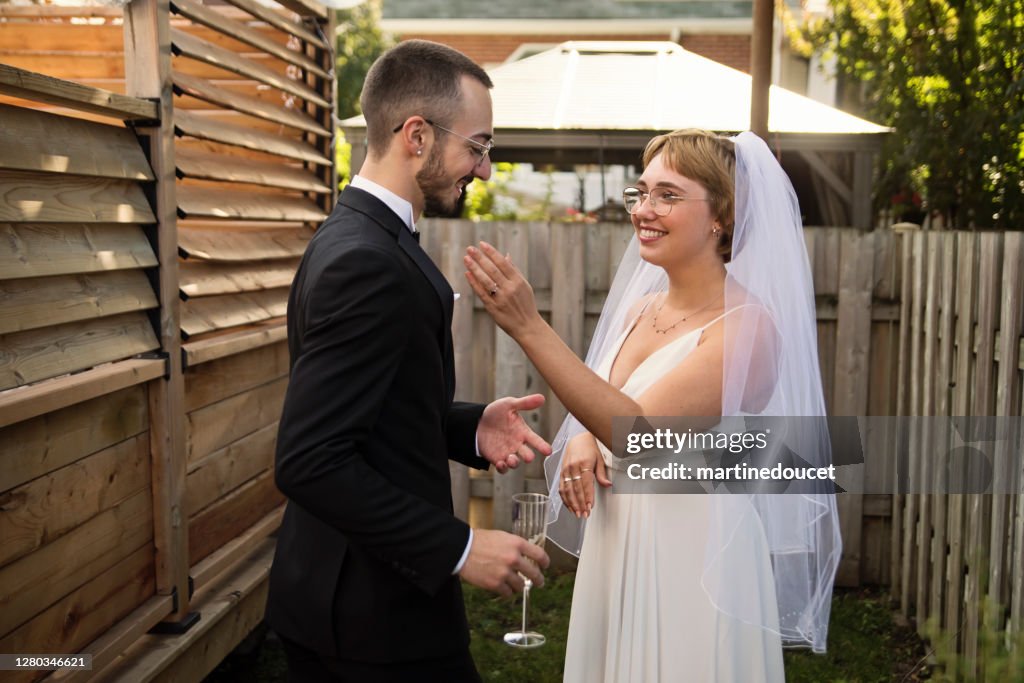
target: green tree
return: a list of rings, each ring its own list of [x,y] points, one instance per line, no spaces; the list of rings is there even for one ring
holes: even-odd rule
[[[830,0],[831,17],[804,25],[803,37],[813,46],[834,55],[841,76],[859,83],[866,115],[895,129],[885,144],[878,196],[880,204],[887,206],[897,197],[918,193],[923,199],[925,209],[943,217],[948,226],[960,228],[1024,228],[1024,50],[1024,0]]]
[[[349,10],[339,10],[337,14],[336,72],[338,87],[337,115],[342,119],[360,114],[359,97],[366,74],[373,62],[393,44],[393,40],[382,32],[379,26],[381,15],[381,0],[365,0]]]
[[[339,119],[346,119],[361,113],[359,99],[366,74],[373,63],[382,53],[392,46],[393,41],[379,29],[381,13],[381,0],[365,0],[349,10],[338,10],[336,17],[337,32],[336,45],[337,113]],[[339,188],[344,188],[351,179],[351,145],[339,129],[336,136],[336,154]]]

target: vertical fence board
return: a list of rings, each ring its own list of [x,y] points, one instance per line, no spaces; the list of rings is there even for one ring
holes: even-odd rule
[[[932,547],[932,558],[938,590],[932,590],[929,612],[935,620],[944,626],[948,625],[948,615],[945,609],[949,592],[958,593],[961,580],[952,578],[960,569],[960,526],[953,521],[959,513],[959,504],[950,495],[934,495],[935,534]],[[956,257],[956,233],[945,233],[940,236],[941,288],[937,334],[939,340],[938,357],[938,373],[935,385],[935,414],[941,416],[950,416],[953,369],[955,279]],[[937,463],[934,474],[935,490],[949,491],[948,456],[951,436],[947,422],[939,422],[934,444],[935,453],[943,457]]]
[[[836,334],[837,342],[835,354],[833,414],[851,416],[865,415],[867,411],[868,387],[863,378],[867,376],[870,355],[872,296],[874,273],[873,250],[875,242],[873,234],[848,231],[842,234],[840,244]],[[861,534],[863,511],[863,496],[859,494],[847,494],[838,497],[837,504],[844,545],[836,579],[837,584],[844,586],[855,586],[860,584]],[[859,478],[862,485],[864,475],[862,471]]]
[[[915,429],[913,436],[917,438],[918,484],[923,492],[919,496],[918,518],[916,595],[915,602],[918,628],[921,633],[930,614],[930,590],[935,574],[932,567],[933,511],[934,496],[928,493],[934,459],[933,434],[929,428]],[[916,384],[920,384],[919,404],[915,415],[934,416],[934,390],[936,363],[936,342],[939,289],[939,250],[941,234],[936,232],[926,232],[922,235],[926,242],[926,261],[925,266],[923,328],[917,335],[921,337],[922,377]]]
[[[495,396],[520,396],[526,394],[526,379],[528,372],[528,361],[525,354],[514,340],[501,330],[496,330],[495,357],[501,361],[495,364]],[[494,528],[511,532],[511,497],[525,489],[525,472],[523,468],[517,468],[502,475],[494,475],[492,496]],[[525,224],[501,224],[496,246],[502,252],[510,255],[512,260],[522,272],[529,272],[529,226]]]

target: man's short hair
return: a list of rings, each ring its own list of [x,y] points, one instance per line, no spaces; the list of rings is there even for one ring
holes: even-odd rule
[[[366,121],[369,151],[379,155],[386,151],[394,135],[393,130],[411,116],[420,115],[446,127],[457,112],[462,96],[460,79],[467,75],[477,80],[488,88],[494,87],[491,79],[481,67],[457,50],[435,42],[420,40],[409,40],[400,43],[377,59],[367,74],[360,99],[361,108]]]

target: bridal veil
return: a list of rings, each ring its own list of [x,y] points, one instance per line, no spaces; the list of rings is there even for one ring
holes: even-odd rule
[[[813,286],[798,203],[791,183],[764,141],[750,132],[731,138],[736,156],[735,222],[730,263],[726,263],[723,389],[721,416],[748,419],[783,417],[788,428],[774,441],[787,451],[789,460],[810,467],[828,467],[831,457],[818,359]],[[809,647],[818,652],[825,651],[832,587],[841,547],[835,501],[829,487],[803,487],[796,493],[733,492],[713,495],[709,535],[701,584],[716,608],[734,618],[778,632],[785,645]],[[594,369],[620,335],[633,304],[646,295],[667,289],[665,271],[641,260],[635,235],[624,255],[608,295],[585,362]],[[778,623],[765,623],[730,557],[745,540],[736,530],[745,527],[745,515],[758,515],[770,549],[778,611]],[[562,548],[578,556],[586,523],[565,510],[558,495],[561,458],[567,440],[585,429],[569,415],[553,441],[555,453],[544,463],[552,499],[548,536]]]

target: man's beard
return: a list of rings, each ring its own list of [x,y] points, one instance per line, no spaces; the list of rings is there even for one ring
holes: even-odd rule
[[[459,197],[454,199],[449,198],[449,193],[454,185],[447,179],[438,146],[434,146],[423,167],[416,175],[416,180],[424,198],[424,207],[423,216],[428,217],[456,218],[461,217],[465,194],[465,186]],[[464,178],[467,185],[473,178]]]

